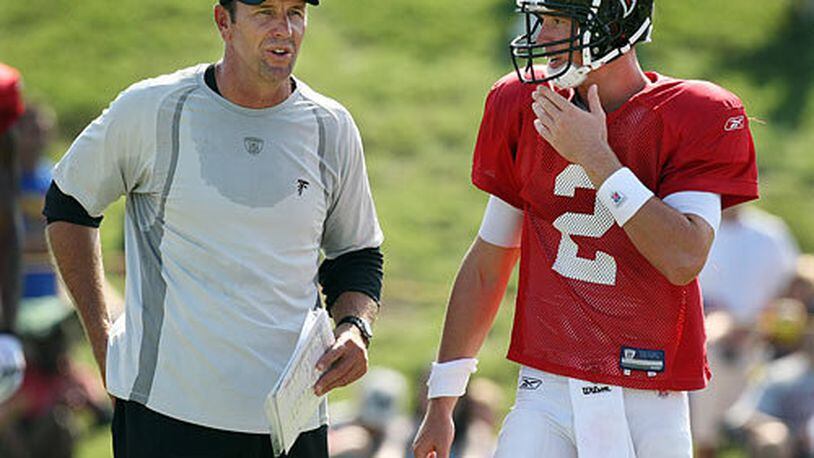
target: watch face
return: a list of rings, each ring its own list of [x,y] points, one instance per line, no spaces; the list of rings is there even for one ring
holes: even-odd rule
[[[341,320],[342,324],[346,322],[355,325],[361,332],[364,338],[368,340],[372,339],[372,330],[370,324],[365,319],[355,316],[348,316]]]

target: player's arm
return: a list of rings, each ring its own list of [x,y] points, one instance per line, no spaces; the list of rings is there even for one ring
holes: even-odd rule
[[[9,131],[0,135],[0,250],[3,254],[0,264],[0,333],[7,332],[13,332],[17,309],[20,279],[20,241],[18,228],[19,222],[19,215],[15,157],[13,147],[13,139]]]
[[[460,393],[460,382],[443,379],[462,370],[466,371],[465,379],[471,370],[464,367],[479,351],[492,325],[505,291],[510,276],[519,256],[519,237],[523,213],[492,197],[490,201],[481,231],[466,254],[457,274],[449,301],[437,361],[430,378],[429,402],[427,411],[413,445],[414,456],[424,458],[434,451],[441,458],[448,456],[454,433],[452,414]],[[438,369],[446,366],[453,372],[448,375],[440,374]]]
[[[48,223],[46,232],[51,252],[58,272],[79,314],[89,340],[94,357],[99,367],[103,381],[105,381],[106,359],[109,332],[111,323],[105,299],[104,289],[105,281],[102,260],[99,227],[102,217],[92,218],[78,201],[62,192],[54,182],[46,195],[45,213]]]
[[[589,87],[587,96],[589,111],[582,110],[549,88],[542,86],[533,94],[534,102],[532,106],[537,118],[534,123],[539,134],[545,139],[566,159],[583,167],[594,185],[598,190],[598,195],[642,255],[673,284],[683,285],[692,281],[704,266],[714,235],[714,229],[705,219],[693,214],[684,214],[667,205],[648,190],[623,166],[609,146],[607,139],[606,115],[601,105],[597,85]]]

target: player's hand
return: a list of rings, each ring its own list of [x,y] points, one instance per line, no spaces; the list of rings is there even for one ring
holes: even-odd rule
[[[606,115],[601,105],[597,85],[592,85],[588,91],[589,111],[584,111],[547,86],[541,85],[532,94],[533,101],[532,108],[537,118],[533,123],[537,131],[564,158],[570,162],[586,167],[610,156],[616,157],[608,145],[607,136]]]
[[[335,329],[336,343],[318,360],[316,369],[324,373],[317,382],[314,389],[316,395],[321,396],[336,388],[345,386],[359,379],[368,371],[368,351],[360,332],[356,327],[350,324],[342,324]]]
[[[415,458],[448,458],[454,437],[454,423],[452,417],[454,398],[440,398],[431,400],[424,418],[413,442],[413,453]]]
[[[15,394],[21,385],[25,369],[25,361],[22,344],[18,338],[10,334],[0,334],[0,403],[4,402]]]

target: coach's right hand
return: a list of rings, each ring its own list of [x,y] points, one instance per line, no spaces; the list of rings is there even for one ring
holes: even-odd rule
[[[413,443],[414,458],[448,458],[454,437],[454,431],[453,412],[457,398],[449,397],[430,399],[424,418]]]

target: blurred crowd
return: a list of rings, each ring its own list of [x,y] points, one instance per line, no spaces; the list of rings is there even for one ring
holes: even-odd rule
[[[704,299],[708,345],[708,355],[713,377],[708,388],[691,395],[691,424],[699,458],[713,457],[732,444],[745,449],[748,457],[814,457],[814,353],[814,256],[799,253],[796,243],[782,220],[756,208],[746,207],[726,211],[712,248],[708,262],[700,277]]]

